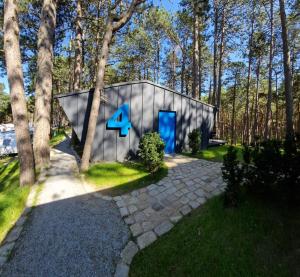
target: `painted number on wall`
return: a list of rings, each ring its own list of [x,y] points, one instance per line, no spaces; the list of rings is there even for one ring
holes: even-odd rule
[[[129,105],[127,104],[123,104],[123,105],[119,107],[119,108],[112,116],[107,122],[107,128],[112,129],[118,129],[119,131],[120,136],[127,136],[128,134],[128,132],[131,127],[131,122],[130,122],[128,117],[129,113]]]

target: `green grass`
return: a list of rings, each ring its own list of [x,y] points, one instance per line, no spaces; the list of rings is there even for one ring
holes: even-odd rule
[[[195,155],[193,155],[190,153],[182,153],[185,155],[192,157],[196,157],[196,158],[208,160],[218,162],[223,162],[223,156],[226,154],[229,147],[229,145],[221,145],[223,146],[209,147],[209,148],[205,150],[201,150],[200,152]],[[242,146],[240,145],[236,145],[235,148],[239,151],[237,152],[238,160],[242,161]]]
[[[7,233],[10,229],[15,223],[23,211],[30,188],[28,186],[24,187],[19,187],[19,167],[18,160],[15,158],[0,159],[0,242],[4,239]]]
[[[160,169],[153,175],[146,171],[143,165],[139,163],[135,162],[131,162],[123,163],[111,162],[113,163],[100,163],[92,165],[89,169],[85,174],[87,181],[103,189],[102,192],[103,194],[112,195],[120,195],[132,191],[132,190],[141,188],[158,181],[167,175],[168,170],[166,166],[164,166]]]
[[[130,276],[156,277],[175,276],[300,276],[300,211],[283,207],[275,207],[262,201],[252,199],[246,200],[238,209],[224,209],[221,196],[209,200],[202,208],[196,210],[189,216],[185,218],[168,233],[160,238],[153,244],[143,250],[136,255],[131,266]]]
[[[52,137],[50,141],[50,146],[53,147],[55,146],[64,140],[65,140],[66,136],[65,131],[63,130],[61,131],[56,131],[54,135]]]

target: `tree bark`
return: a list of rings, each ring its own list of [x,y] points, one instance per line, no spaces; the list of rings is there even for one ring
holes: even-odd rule
[[[35,92],[35,129],[33,143],[36,167],[41,168],[46,167],[50,162],[50,149],[49,145],[50,131],[51,97],[52,93],[53,60],[53,49],[55,33],[56,19],[56,0],[44,0],[41,13],[41,21],[38,36],[38,43],[37,72]]]
[[[76,21],[76,25],[75,52],[75,60],[74,81],[74,90],[78,92],[81,88],[82,63],[83,59],[82,57],[83,55],[82,42],[82,21],[81,23],[82,15],[82,9],[81,0],[77,0],[77,9],[76,7],[77,12]]]
[[[198,85],[199,77],[199,16],[197,13],[197,7],[195,4],[194,11],[194,15],[193,34],[193,73],[192,92],[192,97],[196,99],[200,98],[199,97]]]
[[[251,22],[251,30],[249,38],[249,42],[248,47],[249,45],[248,62],[247,82],[246,89],[246,97],[245,116],[245,128],[244,143],[245,141],[248,145],[250,141],[249,136],[250,129],[249,110],[249,98],[250,88],[251,76],[252,56],[252,45],[253,41],[254,25],[254,9],[255,7],[253,5],[253,12]]]
[[[259,87],[260,69],[260,56],[258,59],[257,70],[256,75],[257,73],[256,80],[256,89],[254,103],[253,119],[252,134],[252,142],[255,142],[257,133],[258,122],[258,118],[259,102],[258,104],[259,98]]]
[[[213,92],[210,105],[211,104],[213,105],[217,104],[215,103],[217,90],[217,65],[218,61],[217,52],[218,34],[218,0],[214,0],[214,42],[213,61]]]
[[[267,102],[266,113],[264,131],[264,140],[267,140],[270,136],[270,129],[271,123],[270,116],[271,112],[272,96],[272,72],[273,52],[273,44],[274,40],[273,35],[273,0],[270,0],[270,34],[271,40],[270,38],[269,57],[269,65],[268,91]]]
[[[181,72],[181,92],[183,95],[184,91],[185,83],[185,79],[186,63],[186,56],[185,47],[183,47],[182,52],[182,57]]]
[[[101,32],[100,27],[100,16],[101,8],[103,4],[104,1],[102,0],[98,2],[97,9],[97,23],[96,40],[95,57],[95,62],[94,64],[93,77],[92,79],[93,81],[94,86],[96,82],[96,72],[98,71],[99,59],[99,55],[100,33]]]
[[[173,49],[171,59],[171,72],[172,78],[171,85],[171,89],[175,90],[176,82],[176,64],[175,49]]]
[[[116,6],[111,10],[111,14],[108,15],[105,34],[104,35],[100,58],[99,62],[99,66],[97,74],[96,85],[94,91],[92,105],[89,120],[87,133],[82,157],[81,166],[81,171],[86,171],[88,168],[92,150],[93,144],[96,128],[97,120],[100,106],[101,94],[104,88],[104,81],[105,67],[108,59],[109,49],[110,44],[114,33],[120,29],[128,22],[131,17],[137,6],[144,2],[146,0],[133,0],[130,5],[127,11],[126,11],[119,16],[114,15]]]
[[[237,78],[237,76],[235,76],[235,81],[233,91],[233,99],[232,110],[231,127],[231,145],[235,144],[234,143],[234,139],[235,123],[235,110],[236,94]]]
[[[275,117],[275,129],[274,127],[275,131],[276,139],[279,140],[279,104],[278,97],[279,99],[278,90],[278,76],[277,78],[278,73],[274,70],[275,76],[275,96],[276,94],[275,105],[276,110]]]
[[[217,113],[215,119],[215,125],[217,136],[220,137],[220,128],[219,124],[220,120],[220,110],[221,102],[222,84],[222,80],[223,60],[224,49],[225,31],[225,17],[226,7],[224,6],[223,8],[221,26],[221,38],[219,52],[219,59],[218,78],[217,95],[217,99],[216,103],[217,109]]]
[[[284,74],[285,93],[286,107],[286,139],[290,141],[294,140],[293,116],[293,95],[291,83],[291,76],[290,59],[290,55],[288,43],[288,38],[287,23],[285,9],[285,1],[283,0],[279,0],[280,8],[280,12],[281,24],[282,32],[281,32],[283,47],[283,52]]]
[[[22,68],[19,38],[18,8],[15,0],[5,0],[4,7],[4,25],[3,29],[4,33],[4,49],[7,73],[9,85],[13,118],[15,129],[17,147],[20,166],[20,185],[31,185],[35,182],[34,160],[33,151],[30,137],[29,126],[27,116],[27,109],[24,88],[23,73]]]
[[[199,55],[199,65],[198,82],[198,90],[199,94],[198,99],[201,100],[202,95],[202,73],[203,69],[202,56],[202,37],[200,33],[199,34],[198,45],[199,51],[198,49]]]

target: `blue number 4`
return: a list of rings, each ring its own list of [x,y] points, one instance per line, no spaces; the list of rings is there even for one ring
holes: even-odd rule
[[[107,128],[114,129],[119,129],[120,136],[126,136],[128,135],[128,131],[131,127],[131,123],[128,118],[129,110],[129,105],[127,104],[123,104],[123,105],[119,107],[119,108],[112,116],[107,122]]]

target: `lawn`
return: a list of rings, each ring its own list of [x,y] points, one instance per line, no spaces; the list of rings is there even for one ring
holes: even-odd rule
[[[147,172],[142,164],[135,162],[117,163],[119,162],[112,162],[110,163],[101,163],[93,164],[85,174],[85,177],[88,182],[93,184],[102,189],[101,193],[108,195],[120,195],[146,186],[159,181],[161,179],[167,175],[168,170],[165,165],[154,174]]]
[[[55,131],[55,132],[50,141],[50,146],[53,147],[60,143],[61,142],[66,139],[66,134],[64,130],[58,130],[60,131]]]
[[[24,208],[28,194],[30,189],[29,186],[23,187],[19,187],[19,166],[17,158],[6,158],[0,160],[0,242],[4,239],[7,233],[10,229],[15,223],[21,214]]]
[[[251,199],[245,201],[238,209],[224,209],[221,196],[208,201],[203,207],[196,210],[189,216],[185,218],[168,233],[160,238],[153,244],[143,250],[136,255],[131,266],[130,276],[157,276],[161,277],[166,276],[300,276],[300,211],[283,207],[274,207],[274,204],[268,204],[262,201]]]
[[[210,147],[208,149],[202,150],[198,153],[195,155],[190,154],[192,153],[183,153],[183,154],[191,157],[195,157],[201,159],[202,159],[219,162],[223,162],[223,156],[226,154],[229,147],[229,145],[224,145],[220,146]],[[242,160],[242,146],[240,145],[236,145],[235,148],[239,151],[237,152],[238,158],[241,162]]]

